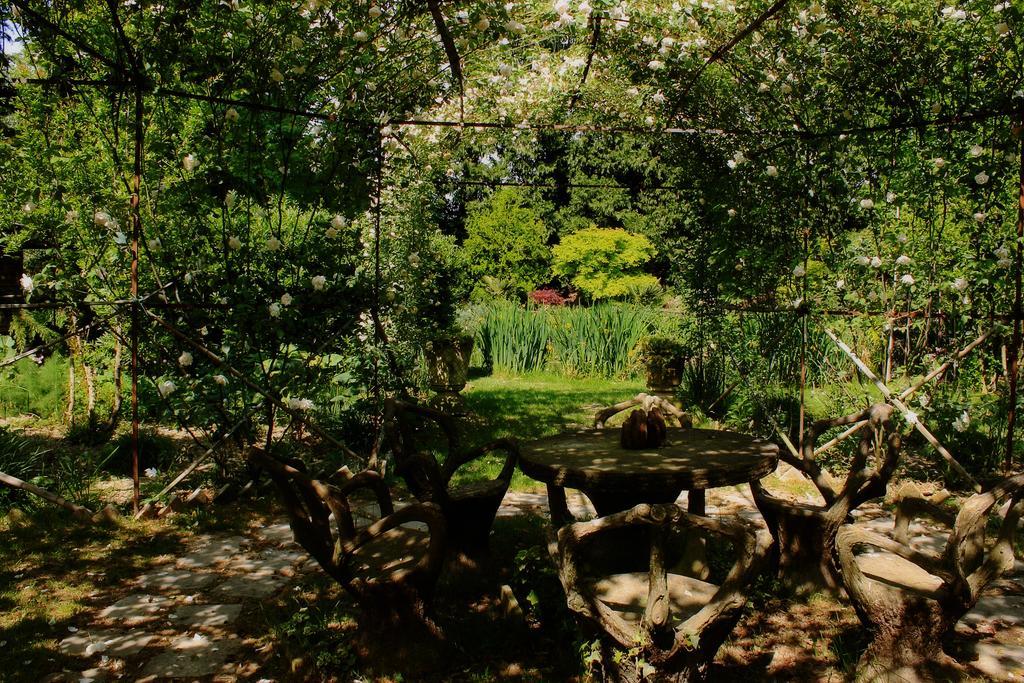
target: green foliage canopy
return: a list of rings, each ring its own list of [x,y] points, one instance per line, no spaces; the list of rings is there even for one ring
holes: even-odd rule
[[[566,278],[576,287],[595,300],[640,295],[657,288],[659,283],[656,277],[642,272],[642,267],[656,255],[655,247],[647,237],[630,233],[623,229],[590,227],[578,231],[564,238],[553,250],[553,270],[555,274]]]
[[[487,276],[501,280],[517,293],[526,294],[547,279],[550,250],[547,244],[549,232],[538,210],[525,194],[513,188],[501,188],[488,199],[471,204],[466,224],[467,236],[463,246],[463,253],[472,274],[478,278]]]

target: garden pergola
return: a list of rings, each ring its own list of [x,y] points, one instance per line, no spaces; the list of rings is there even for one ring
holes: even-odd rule
[[[163,294],[177,283],[171,278],[153,292],[140,292],[139,270],[145,265],[141,246],[147,237],[141,211],[145,150],[144,118],[147,98],[200,102],[221,107],[242,108],[258,115],[277,115],[352,127],[375,138],[375,163],[370,190],[374,225],[372,251],[374,285],[369,310],[376,339],[386,349],[389,341],[381,320],[381,209],[385,178],[385,144],[398,131],[421,128],[604,135],[748,137],[770,141],[768,148],[795,143],[931,129],[960,128],[1004,119],[1019,130],[1024,124],[1024,111],[1020,102],[1007,97],[1004,106],[923,118],[915,117],[878,124],[814,130],[800,127],[771,129],[718,127],[691,120],[663,126],[581,124],[571,121],[522,122],[474,120],[465,116],[463,60],[439,0],[427,0],[426,5],[448,61],[447,73],[459,102],[459,118],[444,119],[392,116],[378,120],[340,117],[331,111],[295,109],[260,101],[218,96],[159,86],[150,79],[140,51],[127,39],[123,26],[123,7],[108,1],[109,20],[119,41],[116,58],[63,27],[53,13],[26,0],[11,0],[25,23],[37,29],[40,41],[66,41],[78,53],[68,58],[98,63],[109,71],[106,79],[85,79],[60,76],[23,79],[27,85],[70,92],[80,87],[120,92],[132,100],[133,152],[130,194],[130,296],[111,300],[0,302],[0,310],[80,308],[110,309],[62,338],[13,357],[5,365],[81,334],[84,329],[108,326],[116,317],[127,316],[131,322],[127,335],[118,335],[130,349],[131,386],[132,464],[135,509],[139,511],[139,349],[143,318],[151,320],[283,412],[302,419],[308,428],[355,459],[360,456],[284,401],[281,392],[256,383],[197,338],[193,330],[186,330],[164,318],[163,311],[185,312],[226,305],[162,300]],[[1018,359],[1022,330],[1022,256],[1024,232],[1024,149],[1022,145],[1016,243],[1013,262],[1014,294],[1013,311],[992,318],[1014,323],[1008,362],[1009,403],[1006,466],[1012,465],[1018,386]],[[806,380],[807,327],[809,317],[881,315],[892,321],[943,317],[942,312],[909,310],[860,311],[815,309],[808,301],[805,279],[801,304],[791,308],[738,308],[740,313],[753,310],[792,314],[801,321],[801,424]],[[743,23],[739,30],[711,50],[686,81],[678,84],[672,98],[674,105],[685,101],[711,65],[727,61],[732,50],[785,10],[790,0],[778,0]],[[568,111],[575,109],[608,24],[622,21],[608,13],[593,12],[589,22],[589,53]],[[254,406],[196,461],[161,493],[166,494],[230,437],[259,406]],[[875,381],[897,408],[913,391],[897,395],[888,390],[838,337],[834,337],[862,373]],[[927,376],[926,382],[938,377],[956,359],[961,359],[989,336],[989,331]],[[543,187],[535,183],[463,179],[456,181],[465,185]],[[630,189],[622,184],[582,183],[575,186],[593,189]],[[681,191],[677,185],[643,187],[651,191]],[[932,436],[931,440],[952,463],[956,461]],[[804,230],[804,250],[806,267],[809,234]],[[377,382],[372,390],[379,396],[382,388]],[[957,465],[958,470],[971,482],[970,476]]]

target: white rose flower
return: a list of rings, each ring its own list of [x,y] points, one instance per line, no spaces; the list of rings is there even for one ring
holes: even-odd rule
[[[968,286],[968,281],[964,278],[960,277],[955,279],[952,284],[953,289],[957,291],[964,291]]]
[[[846,284],[844,279],[837,279],[835,285],[836,289],[838,290],[842,290],[845,288],[845,284]]]
[[[979,185],[984,185],[988,182],[990,178],[988,174],[982,171],[974,176],[975,182]]]
[[[182,161],[182,165],[185,170],[189,172],[193,171],[198,165],[198,159],[195,155],[190,153],[185,156]]]
[[[32,213],[36,209],[37,205],[32,201],[30,200],[23,205],[22,209],[24,213]]]
[[[653,71],[658,71],[664,69],[664,62],[656,59],[652,60],[648,63],[648,68]]]
[[[778,177],[778,170],[776,166],[772,165],[768,165],[766,169],[766,174],[770,177]]]
[[[230,249],[236,251],[242,249],[242,243],[239,237],[233,235],[229,237],[227,244]]]
[[[734,217],[738,214],[737,213],[736,209],[732,208],[731,208],[727,210],[727,213],[729,217]]]
[[[882,265],[882,261],[880,257],[875,256],[870,259],[870,265],[874,268],[878,268]]]
[[[145,477],[149,478],[153,478],[157,476],[158,472],[156,468],[151,467],[144,470]]]
[[[239,119],[239,113],[235,108],[231,107],[226,110],[225,115],[225,119],[229,122],[237,122]]]
[[[103,227],[107,226],[111,219],[110,215],[104,211],[97,211],[94,215],[94,221],[95,225]]]
[[[953,422],[953,428],[958,432],[965,432],[969,428],[970,422],[970,417],[968,411],[964,410]]]
[[[335,228],[331,227],[325,231],[325,236],[332,239],[338,236],[338,232]]]
[[[984,152],[984,148],[979,145],[974,145],[970,148],[969,153],[971,157],[980,157]]]
[[[340,215],[335,215],[331,221],[331,225],[334,229],[338,230],[342,230],[347,224],[346,218]]]
[[[379,6],[373,5],[369,8],[368,13],[371,19],[377,19],[382,15],[382,11]]]
[[[941,158],[936,158],[932,160],[933,166],[937,169],[941,169],[945,167],[946,163],[945,159]]]
[[[158,238],[153,238],[146,241],[147,246],[151,252],[158,252],[162,247],[162,241]]]
[[[276,318],[280,316],[282,308],[280,303],[275,302],[268,305],[268,312],[271,317]]]
[[[904,254],[900,256],[896,259],[896,264],[903,266],[909,265],[912,261],[911,258]]]
[[[217,384],[221,386],[226,386],[229,382],[228,378],[222,374],[218,374],[213,376],[213,381]]]
[[[275,236],[271,236],[265,243],[265,247],[267,251],[274,252],[280,250],[282,246],[282,242]]]
[[[987,213],[978,211],[980,212],[974,212],[973,216],[974,220],[979,223],[983,223],[987,217]]]
[[[911,286],[915,284],[915,280],[912,274],[908,273],[903,275],[900,279],[901,283],[907,286]]]
[[[909,411],[905,414],[905,418],[908,424],[916,424],[919,420],[917,413],[912,411]]]
[[[34,289],[34,282],[32,278],[27,274],[23,273],[20,279],[20,285],[23,291],[27,293],[31,293]]]
[[[187,351],[183,351],[178,358],[178,363],[183,367],[190,367],[193,363],[193,358],[192,354]]]
[[[490,20],[486,17],[481,17],[472,27],[477,31],[486,31],[490,26]]]
[[[804,277],[806,274],[806,270],[802,264],[798,264],[792,271],[793,276],[798,277]]]
[[[886,202],[892,204],[890,203],[896,202],[895,201],[897,197],[895,193],[890,191],[886,195]]]
[[[123,231],[118,231],[114,236],[113,240],[115,244],[122,246],[126,245],[128,241],[128,237]]]
[[[409,255],[408,260],[409,264],[416,268],[420,263],[420,258],[418,253],[414,252]]]
[[[363,30],[359,30],[354,33],[353,37],[356,41],[361,43],[365,42],[369,40],[369,34]]]
[[[158,392],[161,397],[165,398],[175,391],[176,387],[174,383],[170,380],[166,380],[159,383],[157,387]]]
[[[862,255],[857,257],[856,261],[858,265],[864,266],[868,266],[870,264],[871,260],[869,257]]]
[[[993,252],[995,256],[1000,259],[1005,259],[1009,257],[1009,251],[1005,246],[1001,246]]]
[[[662,91],[659,91],[652,96],[652,101],[657,104],[664,104],[667,98]]]
[[[860,206],[862,209],[869,210],[874,208],[874,203],[872,199],[868,198],[865,198],[860,201]]]
[[[282,295],[280,299],[280,303],[284,306],[290,306],[293,301],[293,297],[287,292]]]
[[[318,291],[322,291],[326,284],[326,277],[322,275],[317,275],[312,278],[311,282],[314,290]]]

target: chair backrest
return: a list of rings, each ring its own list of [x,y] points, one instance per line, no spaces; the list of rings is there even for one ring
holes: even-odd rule
[[[422,557],[411,572],[436,577],[443,554],[445,535],[443,518],[434,506],[412,505],[395,512],[389,489],[380,473],[368,469],[352,476],[342,469],[339,485],[328,484],[309,477],[301,463],[279,459],[257,447],[249,452],[248,459],[251,464],[266,470],[276,486],[286,510],[296,540],[321,566],[333,578],[349,589],[361,582],[372,581],[374,577],[361,577],[353,575],[348,558],[360,548],[389,531],[406,523],[418,521],[426,524],[429,532],[429,541]],[[380,519],[362,527],[354,520],[349,496],[358,489],[371,489],[380,512]]]
[[[786,449],[780,449],[780,458],[803,473],[814,485],[825,501],[825,506],[840,522],[852,511],[868,500],[885,495],[887,485],[898,463],[903,439],[893,424],[893,407],[886,404],[875,404],[860,412],[840,417],[815,421],[805,432],[800,457],[796,457]],[[851,435],[856,429],[862,433],[846,479],[841,484],[819,463],[818,439],[831,428],[847,426]]]
[[[595,621],[624,648],[633,648],[640,642],[660,650],[659,659],[670,660],[683,651],[691,650],[706,630],[714,627],[724,638],[732,626],[722,629],[722,624],[736,617],[746,600],[746,587],[764,565],[771,540],[766,530],[758,530],[741,520],[714,518],[691,514],[676,504],[658,505],[641,504],[630,510],[589,521],[568,524],[557,531],[560,579],[566,592],[569,607],[578,613]],[[582,553],[588,544],[599,543],[604,536],[613,534],[617,530],[637,527],[649,529],[651,538],[647,580],[647,597],[642,618],[637,625],[630,623],[616,610],[597,597],[590,577],[584,575]],[[673,624],[671,609],[670,580],[677,578],[669,574],[667,544],[673,531],[693,532],[726,538],[734,548],[736,559],[730,571],[705,604],[678,624]]]
[[[953,579],[952,589],[974,602],[987,585],[1013,566],[1015,558],[1014,542],[1024,509],[1024,473],[1006,479],[988,491],[971,496],[964,504],[957,515],[946,549],[944,559],[951,572]],[[987,542],[991,525],[996,527],[992,543]],[[996,524],[990,524],[994,515],[997,519]]]
[[[439,410],[394,399],[387,399],[385,406],[382,439],[393,455],[396,471],[406,482],[414,496],[419,500],[441,503],[446,500],[448,479],[445,475],[444,462],[439,462],[432,452],[424,448],[419,432],[423,423],[432,423],[438,426],[443,434],[447,445],[446,460],[458,453],[459,443],[458,432],[453,418]]]

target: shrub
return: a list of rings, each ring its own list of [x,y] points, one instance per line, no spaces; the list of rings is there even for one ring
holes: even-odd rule
[[[485,201],[470,204],[466,223],[467,237],[462,248],[471,273],[482,281],[486,277],[502,283],[505,289],[524,295],[548,278],[550,250],[547,244],[549,231],[542,220],[540,212],[528,204],[527,196],[513,188],[502,188]]]
[[[538,305],[557,306],[564,305],[568,300],[555,290],[551,289],[538,289],[530,293],[529,297],[530,301]]]
[[[614,298],[632,297],[639,298],[660,287],[658,280],[653,276],[642,272],[642,267],[656,255],[656,249],[647,237],[630,233],[622,229],[611,229],[590,227],[567,236],[553,250],[553,270],[555,274],[567,278],[574,286],[595,300]]]

